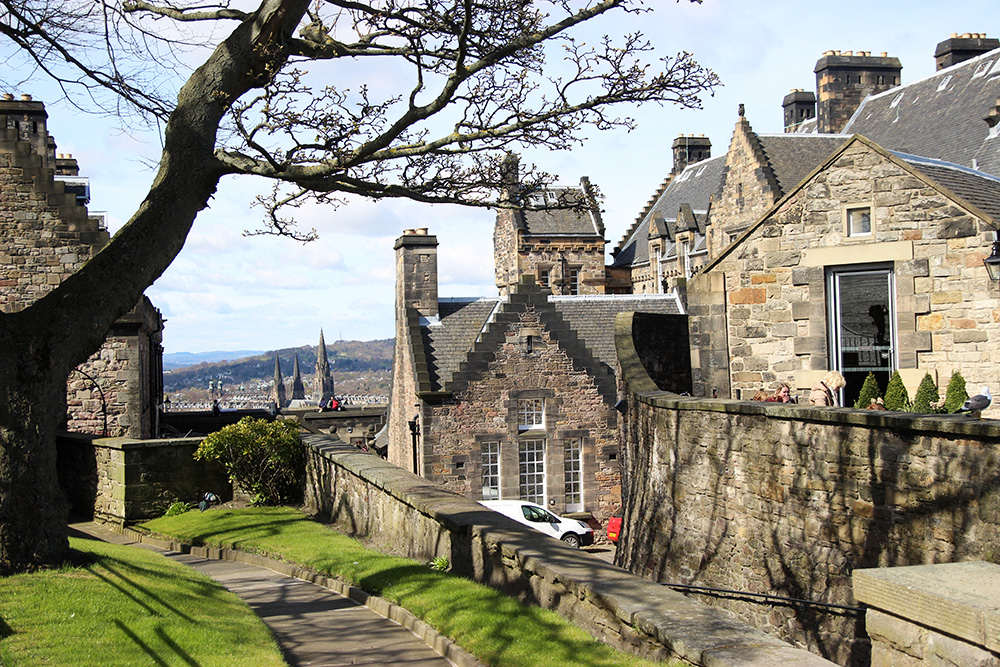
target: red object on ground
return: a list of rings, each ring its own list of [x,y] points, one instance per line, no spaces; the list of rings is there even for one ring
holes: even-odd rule
[[[621,530],[622,516],[622,510],[618,509],[609,519],[607,525],[607,534],[608,538],[612,543],[617,544]]]

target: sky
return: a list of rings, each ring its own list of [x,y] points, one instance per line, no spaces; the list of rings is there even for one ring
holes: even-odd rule
[[[406,228],[425,227],[438,238],[439,291],[442,297],[495,296],[492,246],[493,214],[487,211],[393,200],[377,202],[356,199],[337,209],[313,207],[299,214],[300,227],[315,227],[321,238],[305,245],[284,238],[243,236],[242,231],[257,227],[262,213],[251,205],[255,196],[268,190],[265,183],[244,177],[224,180],[209,207],[198,218],[181,254],[146,293],[167,319],[163,342],[166,353],[273,349],[316,344],[321,328],[327,342],[392,338],[394,331],[394,242]],[[711,139],[713,156],[726,152],[741,103],[755,132],[782,132],[781,100],[793,87],[815,92],[814,66],[825,50],[884,52],[901,59],[903,84],[934,73],[933,48],[952,33],[981,33],[1000,38],[1000,15],[993,0],[942,3],[917,1],[806,3],[785,1],[707,0],[701,3],[648,0],[654,11],[641,17],[622,16],[594,25],[591,31],[619,35],[639,29],[650,38],[659,56],[686,51],[719,76],[723,85],[704,99],[701,111],[652,105],[628,112],[639,123],[635,131],[589,132],[585,143],[569,152],[525,152],[521,159],[559,176],[558,184],[576,184],[585,175],[604,192],[603,214],[610,253],[672,169],[671,143],[680,134],[703,134]],[[26,93],[47,104],[49,132],[55,136],[58,153],[72,153],[91,182],[91,210],[108,212],[110,231],[117,231],[137,207],[149,187],[159,146],[157,136],[124,133],[111,119],[85,115],[48,100],[57,96],[39,79],[11,91],[2,82],[8,75],[0,61],[0,92]]]

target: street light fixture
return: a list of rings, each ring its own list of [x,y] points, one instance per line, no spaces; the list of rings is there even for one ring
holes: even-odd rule
[[[995,282],[1000,280],[1000,232],[995,232],[995,239],[993,243],[992,252],[990,256],[984,259],[984,264],[991,280]]]

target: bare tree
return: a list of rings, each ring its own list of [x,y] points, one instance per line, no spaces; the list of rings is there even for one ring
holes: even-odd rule
[[[21,312],[0,314],[0,345],[8,355],[0,366],[0,574],[59,562],[67,552],[66,506],[55,477],[55,434],[64,409],[65,380],[70,370],[99,348],[111,324],[132,306],[178,254],[194,221],[225,175],[256,175],[274,182],[264,225],[256,231],[308,239],[314,232],[298,230],[284,212],[310,200],[331,203],[344,194],[485,206],[526,204],[504,197],[504,155],[517,147],[573,148],[583,127],[632,128],[632,120],[614,113],[618,105],[654,102],[699,107],[699,95],[717,85],[716,77],[684,52],[652,66],[643,62],[652,48],[639,34],[585,44],[573,38],[574,29],[612,11],[645,12],[640,0],[315,0],[261,0],[255,9],[154,0],[56,0],[0,0],[0,41],[34,67],[32,76],[52,76],[80,106],[121,115],[134,114],[163,124],[162,153],[155,178],[140,208],[102,251],[49,294]],[[379,98],[368,86],[350,90],[336,84],[346,67],[398,67],[401,62],[413,79],[407,88]],[[197,44],[208,54],[180,87],[175,100],[155,64],[180,65]],[[561,49],[564,76],[549,76],[545,57],[554,48]],[[548,177],[529,168],[527,193]]]

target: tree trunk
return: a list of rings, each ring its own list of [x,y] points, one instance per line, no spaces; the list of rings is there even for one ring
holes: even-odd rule
[[[65,383],[37,378],[34,382],[10,383],[10,373],[3,372],[0,384],[0,502],[0,576],[64,560],[68,549],[66,517],[69,507],[59,485],[56,469],[55,433],[60,420],[65,414]],[[21,365],[12,356],[21,353],[8,347],[8,364]]]
[[[214,157],[217,129],[231,102],[263,83],[288,58],[283,45],[304,15],[308,0],[262,0],[258,11],[234,30],[182,87],[164,134],[164,147],[158,174],[138,211],[99,254],[54,290],[21,312],[0,315],[0,346],[5,356],[0,362],[0,575],[61,563],[68,556],[67,504],[56,475],[56,433],[65,418],[66,378],[71,370],[99,348],[113,322],[135,305],[143,293],[177,256],[198,213],[206,206],[226,168]]]

